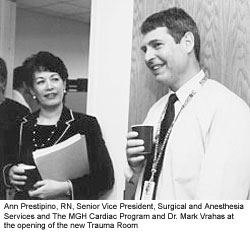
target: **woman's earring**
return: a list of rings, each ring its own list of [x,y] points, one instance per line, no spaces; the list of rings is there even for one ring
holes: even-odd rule
[[[64,89],[63,92],[65,95],[67,93],[66,89]]]
[[[35,101],[36,99],[38,98],[34,95],[32,96]]]

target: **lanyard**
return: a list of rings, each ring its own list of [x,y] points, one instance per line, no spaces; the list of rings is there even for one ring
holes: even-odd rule
[[[176,122],[179,116],[183,110],[189,103],[198,91],[199,89],[195,90],[192,90],[192,91],[188,96],[177,115],[176,116],[170,126],[164,138],[164,140],[161,146],[159,144],[159,139],[160,127],[162,119],[166,111],[167,107],[167,104],[161,115],[161,117],[158,123],[157,128],[156,144],[154,152],[154,157],[152,166],[151,171],[151,176],[149,180],[149,182],[153,182],[154,180],[155,173],[157,172],[157,168],[160,160],[163,155],[163,153],[167,144],[168,141],[174,125]],[[207,80],[208,79],[207,76],[204,76],[199,82],[200,86],[203,86]]]

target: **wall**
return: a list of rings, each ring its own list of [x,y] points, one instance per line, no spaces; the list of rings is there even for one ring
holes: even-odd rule
[[[63,19],[58,17],[54,17],[17,8],[16,13],[16,32],[15,55],[15,66],[19,66],[25,58],[41,50],[45,51],[49,51],[60,57],[64,61],[69,73],[69,79],[88,78],[88,68],[89,46],[89,32],[90,28],[88,24],[70,20]],[[84,112],[86,111],[86,105],[87,93],[68,93],[66,100],[66,104],[75,111]]]
[[[249,105],[250,103],[250,6],[250,1],[226,0],[211,0],[207,1],[197,0],[170,0],[166,1],[156,0],[152,1],[142,0],[135,0],[134,9],[133,47],[132,54],[131,82],[130,93],[130,104],[129,125],[142,122],[150,106],[168,90],[154,82],[154,78],[144,64],[142,54],[140,50],[141,36],[139,28],[144,19],[152,13],[174,6],[178,6],[184,8],[194,19],[197,23],[201,37],[201,64],[209,69],[210,77],[222,83],[245,100]]]
[[[61,18],[49,16],[31,12],[17,8],[16,15],[16,36],[15,65],[20,65],[26,57],[41,50],[48,50],[62,58],[68,69],[70,78],[83,78],[88,76],[88,67],[89,45],[89,25],[75,21],[65,20]]]
[[[126,160],[125,149],[128,119],[129,97],[131,59],[132,35],[133,4],[133,0],[108,0],[102,1],[96,0],[92,0],[91,21],[90,52],[89,65],[89,81],[87,109],[88,113],[98,117],[108,149],[112,159],[115,171],[115,185],[113,190],[107,198],[110,199],[122,199],[125,182],[123,171],[126,165]]]

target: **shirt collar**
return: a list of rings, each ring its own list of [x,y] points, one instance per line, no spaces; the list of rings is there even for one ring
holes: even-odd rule
[[[198,73],[187,82],[180,88],[176,91],[176,96],[177,94],[178,99],[181,103],[183,106],[186,100],[189,95],[193,90],[197,90],[200,86],[200,83],[201,79],[205,77],[205,74],[203,70],[202,70]]]

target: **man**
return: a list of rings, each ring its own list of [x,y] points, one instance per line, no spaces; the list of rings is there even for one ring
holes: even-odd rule
[[[31,113],[31,106],[33,103],[33,101],[32,96],[28,87],[26,83],[27,80],[29,75],[28,70],[23,66],[19,66],[14,69],[13,78],[13,88],[12,99],[17,102],[28,108]]]
[[[156,80],[169,87],[171,91],[152,106],[148,113],[144,123],[154,126],[155,147],[153,153],[147,157],[140,154],[144,149],[143,140],[136,139],[138,134],[130,131],[127,136],[127,159],[130,166],[130,181],[137,183],[135,199],[183,199],[187,200],[196,199],[247,199],[249,195],[250,179],[250,111],[248,106],[238,97],[216,81],[210,80],[200,68],[199,62],[200,44],[200,39],[197,27],[193,19],[183,10],[179,8],[172,8],[152,15],[145,20],[141,27],[143,37],[141,50],[145,53],[145,63],[155,76]]]
[[[18,119],[29,114],[29,109],[22,105],[10,99],[6,98],[4,94],[7,82],[7,70],[5,61],[1,58],[0,59],[0,163],[1,167],[3,166],[5,161],[6,161],[7,156],[11,153],[12,149],[12,148],[6,140],[10,140],[6,137],[12,137],[11,130],[17,120]],[[5,199],[5,189],[2,187],[4,186],[2,177],[2,173],[1,172],[0,179],[0,199]]]

